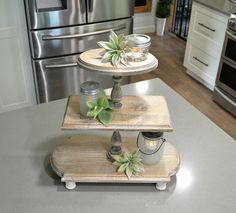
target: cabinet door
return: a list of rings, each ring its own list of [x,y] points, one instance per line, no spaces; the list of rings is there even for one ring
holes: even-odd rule
[[[190,31],[191,37],[199,38],[202,39],[206,39],[210,42],[214,42],[214,45],[219,45],[222,49],[222,44],[223,42],[226,29],[227,26],[228,16],[220,13],[220,12],[215,11],[200,5],[194,3],[193,6],[192,15],[194,20],[191,26]]]
[[[195,41],[192,41],[187,44],[187,46],[185,60],[185,64],[189,70],[188,69],[188,74],[194,74],[193,78],[194,77],[201,82],[210,89],[213,90],[215,82],[217,70],[218,69],[219,61],[217,59],[205,52],[201,49],[199,47]]]
[[[221,55],[222,48],[226,29],[227,25],[227,16],[219,12],[199,4],[194,1],[193,4],[192,13],[190,21],[190,25],[186,48],[184,60],[184,65],[187,69],[187,73],[199,81],[210,89],[213,90],[215,83],[216,76]]]
[[[0,3],[0,112],[7,111],[27,106],[33,105],[35,102],[35,95],[33,83],[32,70],[27,33],[24,9],[23,0],[1,0]]]

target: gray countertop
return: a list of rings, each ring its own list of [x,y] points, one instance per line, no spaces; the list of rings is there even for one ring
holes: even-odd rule
[[[172,177],[172,182],[168,184],[166,191],[156,191],[154,184],[80,184],[74,191],[67,191],[57,176],[53,172],[49,163],[50,154],[57,145],[63,142],[65,137],[77,134],[111,134],[111,132],[61,131],[60,127],[66,105],[66,99],[39,105],[10,112],[0,114],[0,212],[7,213],[44,213],[104,212],[118,212],[138,212],[142,213],[165,212],[197,213],[202,212],[213,213],[236,212],[235,196],[236,192],[236,163],[236,141],[229,136],[195,108],[161,81],[156,79],[123,86],[124,95],[164,95],[167,100],[174,128],[173,132],[165,134],[167,140],[175,146],[181,155],[181,164],[180,169],[176,176]]]
[[[206,6],[210,8],[223,13],[227,15],[229,15],[233,12],[236,12],[236,5],[233,6],[232,2],[229,0],[193,0],[196,2]]]

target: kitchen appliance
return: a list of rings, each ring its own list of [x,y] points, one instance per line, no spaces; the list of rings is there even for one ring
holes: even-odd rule
[[[133,27],[133,12],[134,4],[133,0],[49,0],[25,0],[25,6],[26,10],[31,51],[37,100],[38,103],[46,102],[66,97],[74,94],[78,94],[80,90],[80,84],[85,81],[92,80],[100,82],[103,88],[113,87],[111,77],[97,74],[91,73],[80,68],[77,63],[77,59],[80,53],[93,48],[98,48],[97,41],[104,40],[108,40],[110,30],[114,31],[118,34],[128,34],[132,33]],[[128,83],[128,78],[124,78],[123,83]]]
[[[213,94],[213,100],[220,104],[221,105],[235,116],[236,116],[236,14],[231,14],[231,15],[228,21],[228,25],[225,37],[221,60],[220,63],[216,80],[216,83]]]

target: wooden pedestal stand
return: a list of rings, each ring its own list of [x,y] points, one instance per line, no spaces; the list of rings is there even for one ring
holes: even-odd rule
[[[88,70],[99,72],[99,73],[113,76],[114,86],[111,95],[116,110],[114,110],[112,122],[107,126],[103,125],[96,120],[92,119],[85,119],[80,117],[79,106],[79,96],[72,96],[69,98],[62,127],[63,130],[109,130],[113,131],[111,142],[112,144],[109,150],[109,138],[86,136],[78,136],[70,138],[63,144],[56,147],[52,155],[51,163],[54,170],[61,178],[61,182],[65,182],[67,189],[74,189],[77,182],[104,182],[127,183],[156,183],[156,188],[162,190],[166,189],[166,183],[170,181],[170,177],[177,173],[180,163],[179,154],[171,144],[166,143],[160,163],[150,166],[145,166],[145,172],[129,179],[123,174],[117,173],[111,162],[106,159],[106,152],[109,159],[111,159],[113,154],[121,154],[121,149],[130,151],[137,148],[136,143],[137,138],[123,138],[124,144],[121,144],[121,137],[119,131],[138,131],[161,132],[173,131],[171,124],[168,109],[164,96],[128,96],[122,97],[122,92],[120,86],[121,76],[128,75],[134,75],[151,71],[157,67],[157,60],[153,55],[149,54],[147,60],[140,62],[131,63],[127,66],[122,66],[114,67],[107,63],[101,63],[99,56],[100,49],[96,49],[85,52],[80,55],[79,62],[80,66]]]
[[[118,109],[121,108],[122,104],[121,102],[122,100],[122,91],[120,85],[120,84],[122,80],[122,76],[127,76],[141,74],[149,72],[154,70],[158,66],[158,62],[156,58],[151,54],[149,54],[146,60],[141,62],[130,62],[127,66],[121,65],[116,66],[112,66],[111,63],[105,63],[101,62],[101,58],[100,53],[104,50],[100,48],[99,49],[95,49],[89,50],[81,54],[78,60],[78,64],[83,68],[87,70],[92,72],[96,72],[100,74],[109,75],[111,75],[113,80],[114,84],[111,94],[111,98],[114,104],[114,107]]]
[[[130,62],[127,66],[122,65],[114,66],[110,63],[102,63],[100,53],[104,50],[100,48],[98,49],[92,49],[85,52],[81,54],[78,60],[78,64],[83,68],[89,71],[94,72],[101,74],[107,75],[111,75],[114,83],[111,93],[111,98],[115,110],[119,110],[122,106],[122,95],[123,97],[122,90],[120,84],[122,80],[122,76],[127,76],[140,74],[149,72],[154,70],[158,66],[158,62],[156,58],[152,54],[148,54],[148,58],[144,61],[138,62]],[[108,159],[113,160],[111,155],[116,155],[121,154],[121,138],[120,134],[118,130],[114,129],[114,133],[112,134],[111,141],[112,146],[107,154]]]

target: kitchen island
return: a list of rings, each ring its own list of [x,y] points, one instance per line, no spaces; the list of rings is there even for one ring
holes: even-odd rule
[[[154,79],[123,86],[124,95],[164,95],[167,100],[174,131],[165,135],[168,142],[174,145],[181,155],[181,162],[180,169],[176,176],[172,177],[172,181],[168,183],[166,191],[156,191],[155,187],[151,184],[81,184],[73,191],[66,190],[60,179],[52,170],[50,164],[50,156],[54,148],[63,142],[65,138],[78,134],[88,134],[88,131],[64,131],[60,129],[66,105],[67,99],[47,103],[10,112],[0,114],[0,200],[0,206],[1,212],[32,213],[53,212],[57,213],[66,212],[163,212],[186,212],[190,213],[199,212],[215,213],[228,212],[236,212],[235,196],[236,192],[236,184],[234,180],[236,176],[236,141],[213,123],[205,116],[166,85],[158,79]],[[90,134],[110,135],[111,132],[94,132]],[[137,134],[137,132],[124,134]]]

